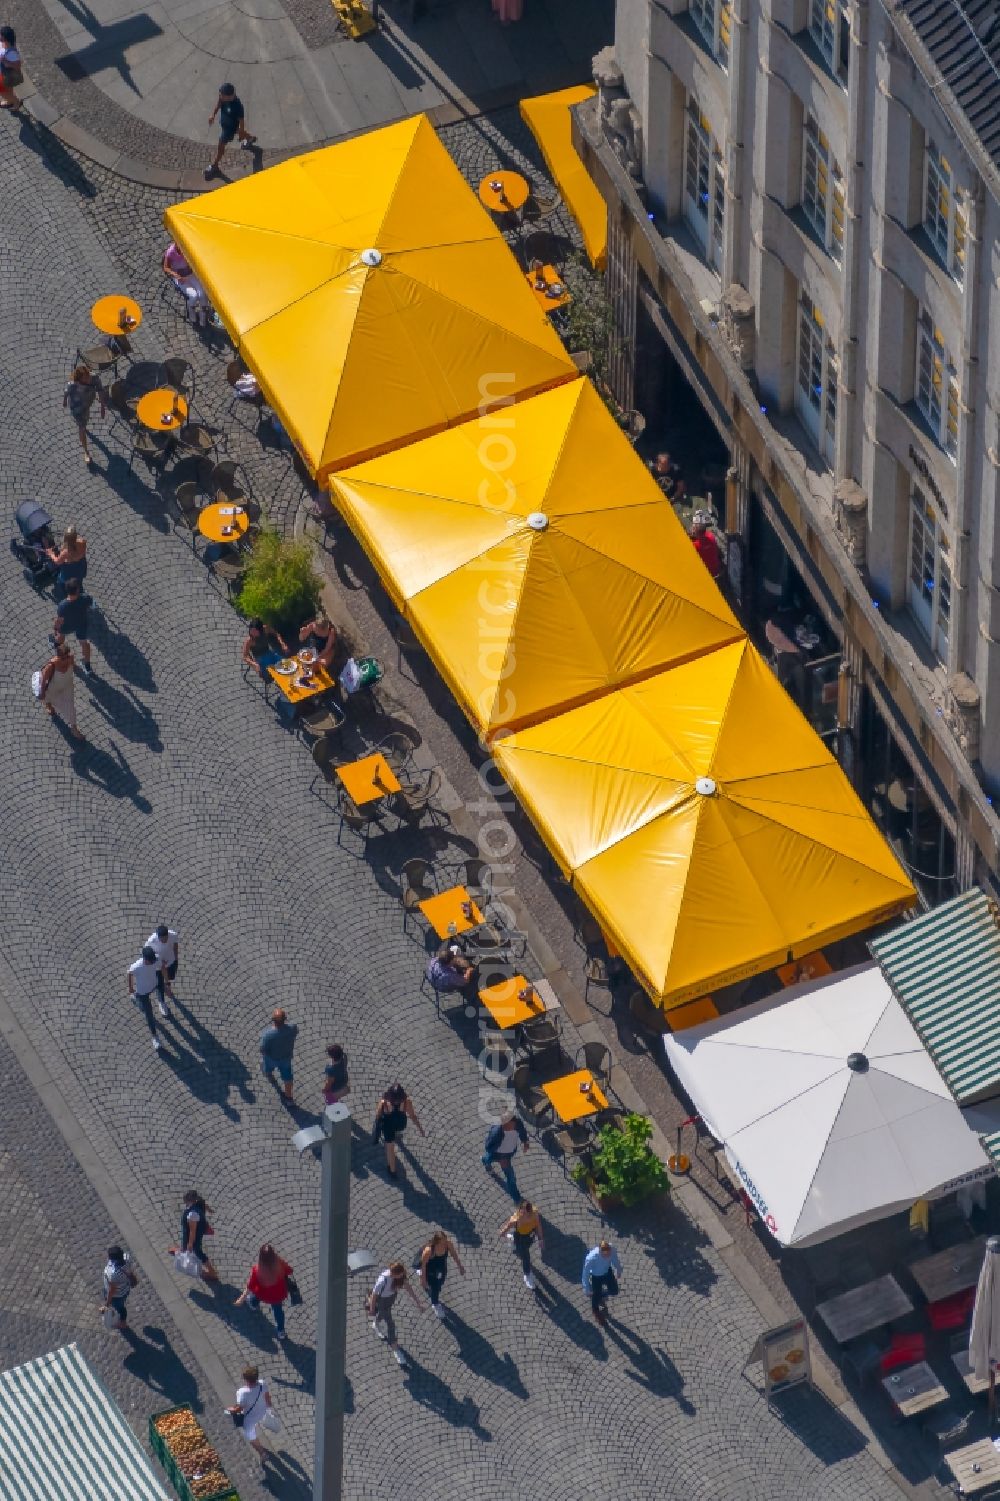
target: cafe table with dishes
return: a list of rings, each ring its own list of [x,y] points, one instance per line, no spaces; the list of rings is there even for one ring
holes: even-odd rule
[[[550,1007],[546,1003],[546,999],[539,989],[523,975],[516,974],[479,991],[479,998],[484,1007],[500,1028],[506,1031],[545,1016]]]
[[[526,279],[537,301],[547,315],[568,304],[572,299],[554,264],[534,266],[526,275]]]
[[[529,183],[521,174],[510,170],[495,170],[481,180],[478,191],[481,202],[494,213],[515,213],[525,205],[530,193]]]
[[[235,503],[218,502],[204,506],[198,513],[198,528],[200,533],[212,542],[221,544],[238,542],[249,528],[249,517],[244,508]]]
[[[419,908],[435,933],[442,941],[459,936],[484,924],[485,918],[464,886],[455,886],[419,903]]]
[[[111,294],[101,297],[93,305],[91,309],[92,322],[97,330],[113,338],[126,336],[142,324],[142,311],[138,303],[128,296]]]
[[[549,1100],[555,1113],[562,1122],[568,1124],[578,1121],[593,1123],[593,1118],[609,1108],[608,1100],[590,1070],[582,1069],[543,1084],[542,1089]]]
[[[169,432],[178,429],[188,420],[188,404],[186,399],[172,388],[163,387],[154,389],[141,397],[137,404],[136,413],[138,420],[146,427],[155,431]]]
[[[306,648],[293,657],[286,658],[268,668],[269,676],[278,686],[287,701],[295,707],[321,693],[334,689],[334,681],[324,666],[318,663],[317,654],[312,648]]]

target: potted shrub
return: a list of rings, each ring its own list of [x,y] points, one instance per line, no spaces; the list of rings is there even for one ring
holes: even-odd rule
[[[619,1121],[603,1126],[597,1134],[596,1145],[587,1163],[579,1163],[572,1173],[577,1181],[584,1183],[601,1212],[617,1205],[629,1207],[655,1193],[669,1191],[669,1179],[665,1167],[649,1145],[652,1123],[640,1114],[628,1113]]]
[[[259,617],[284,635],[295,633],[302,624],[317,612],[323,582],[314,568],[312,548],[308,542],[287,540],[274,530],[263,529],[256,538],[239,594],[239,611],[248,618]]]

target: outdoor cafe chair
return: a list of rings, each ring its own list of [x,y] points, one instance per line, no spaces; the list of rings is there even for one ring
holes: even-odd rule
[[[637,989],[629,995],[628,1006],[630,1019],[635,1029],[644,1035],[648,1042],[660,1041],[670,1028],[661,1010],[656,1007],[643,990]]]
[[[613,983],[607,959],[599,956],[590,956],[586,959],[584,968],[585,988],[585,1004],[589,1004],[589,994],[592,986],[607,990],[609,997],[613,1002],[612,987]]]
[[[113,423],[112,432],[120,426],[125,428],[130,446],[137,421],[134,409],[128,402],[124,379],[118,378],[111,383],[106,396],[107,407],[111,414]]]
[[[426,860],[416,857],[404,862],[400,871],[399,879],[404,933],[410,917],[423,918],[419,904],[437,894],[437,887],[433,869]]]
[[[461,884],[465,886],[476,905],[483,911],[492,897],[492,865],[480,857],[467,857],[458,867],[462,874]]]
[[[381,754],[395,775],[399,779],[411,760],[418,742],[415,736],[401,730],[393,732],[386,736],[375,745],[373,753]]]
[[[190,362],[178,355],[164,359],[161,369],[162,383],[187,398],[189,408],[193,406],[195,397],[195,372]]]
[[[537,1133],[547,1118],[551,1115],[552,1107],[547,1095],[534,1083],[530,1064],[522,1063],[515,1068],[510,1078],[510,1087],[514,1094],[518,1111],[534,1128]]]
[[[136,457],[140,457],[151,467],[164,466],[173,445],[172,434],[167,432],[156,432],[139,427],[131,436],[129,466],[130,470]]]
[[[447,817],[433,802],[441,786],[441,772],[436,768],[431,768],[422,784],[401,782],[400,791],[394,795],[392,808],[402,822],[413,828],[419,827],[425,815],[429,816],[433,825],[439,827],[439,820],[447,823]]]
[[[560,1034],[556,1023],[549,1015],[525,1022],[521,1028],[521,1039],[529,1057],[533,1062],[548,1055],[560,1047]]]
[[[397,670],[401,672],[404,654],[411,652],[423,652],[423,647],[419,639],[408,621],[401,616],[396,619],[393,628],[393,635],[397,648]]]
[[[594,1042],[586,1042],[577,1050],[575,1065],[577,1070],[588,1069],[594,1076],[605,1093],[610,1086],[612,1058],[610,1050],[602,1041]]]
[[[317,781],[321,779],[329,786],[340,786],[336,774],[336,763],[334,759],[334,745],[329,736],[324,735],[313,743],[311,751],[312,760],[316,769],[308,790],[312,791]]]
[[[181,449],[188,453],[207,456],[211,454],[216,445],[216,441],[211,432],[204,424],[197,422],[188,422],[181,426],[178,433],[178,442]]]
[[[198,515],[199,511],[198,496],[199,488],[196,481],[187,481],[176,486],[173,496],[173,502],[176,512],[174,523],[174,530],[180,525],[187,530],[194,551],[196,546],[196,539],[200,534],[198,528]]]
[[[299,715],[296,721],[296,726],[308,739],[328,738],[340,731],[344,724],[344,715],[334,701],[327,698],[320,706]]]
[[[551,1142],[557,1149],[564,1175],[569,1178],[568,1162],[571,1158],[581,1156],[593,1148],[594,1138],[588,1127],[576,1122],[572,1122],[557,1128],[552,1128],[547,1134],[546,1140]]]
[[[116,365],[117,352],[106,344],[99,344],[82,351],[78,346],[76,364],[84,363],[93,373],[100,374],[111,369]]]
[[[372,826],[377,820],[378,814],[376,809],[359,808],[342,788],[337,802],[340,819],[337,842],[340,846],[345,828],[362,839],[362,855],[366,854]]]
[[[216,463],[211,472],[208,483],[209,492],[214,494],[218,500],[230,501],[252,495],[252,487],[245,469],[237,460],[225,459]]]
[[[231,595],[242,579],[246,569],[246,559],[236,551],[227,549],[210,561],[209,566],[212,576],[222,581],[226,587],[227,595]]]

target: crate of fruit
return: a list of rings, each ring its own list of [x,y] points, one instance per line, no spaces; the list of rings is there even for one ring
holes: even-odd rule
[[[172,1408],[149,1418],[149,1433],[151,1446],[182,1501],[239,1501],[237,1493],[224,1470],[218,1453],[211,1444],[189,1404]]]

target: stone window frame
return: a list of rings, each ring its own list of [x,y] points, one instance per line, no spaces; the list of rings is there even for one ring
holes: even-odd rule
[[[939,659],[947,665],[950,636],[954,571],[950,540],[940,512],[916,480],[911,478],[909,504],[907,554],[907,609]],[[927,601],[925,609],[919,609],[914,602],[914,590]]]
[[[925,135],[924,158],[924,177],[922,203],[922,222],[925,233],[938,259],[958,286],[964,286],[966,249],[968,232],[967,214],[960,192],[956,189],[951,164],[929,135]]]
[[[959,436],[960,394],[957,369],[945,344],[942,332],[936,327],[928,308],[921,307],[917,318],[916,359],[914,402],[930,429],[936,441],[953,463],[957,461]]]
[[[800,420],[825,461],[832,467],[835,461],[839,384],[839,364],[834,346],[827,333],[822,312],[801,287],[797,310],[795,375],[795,407]],[[815,413],[815,424],[803,412],[804,403]]]
[[[844,177],[827,140],[813,114],[806,112],[803,126],[802,177],[800,204],[803,214],[817,235],[825,250],[838,265],[842,263],[844,238],[845,196]]]
[[[732,0],[688,0],[688,12],[693,25],[708,47],[712,55],[724,70],[728,71],[730,54],[732,19]]]
[[[845,31],[849,38],[849,0],[809,0],[809,11],[806,28],[816,48],[830,72],[842,86],[847,87],[849,47],[844,46]]]
[[[685,117],[683,173],[683,213],[703,252],[706,263],[720,275],[724,250],[725,206],[725,171],[723,157],[709,120],[702,111],[696,96],[689,94]],[[703,226],[693,221],[691,206],[704,222]],[[707,179],[703,192],[701,178],[706,171]]]

